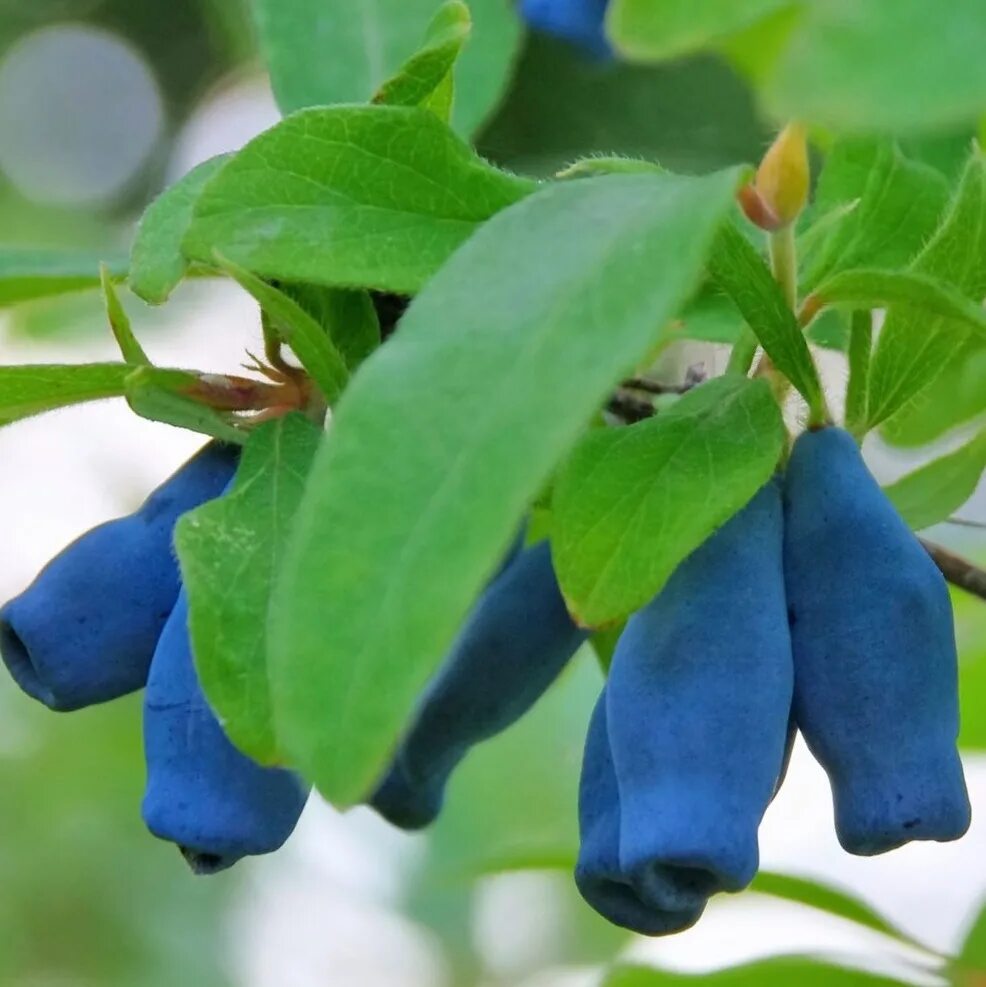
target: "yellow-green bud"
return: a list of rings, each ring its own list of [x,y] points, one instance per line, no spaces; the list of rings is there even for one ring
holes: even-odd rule
[[[756,174],[754,184],[757,194],[780,228],[795,221],[807,202],[810,182],[810,171],[805,128],[800,123],[790,123],[783,129],[765,155]]]

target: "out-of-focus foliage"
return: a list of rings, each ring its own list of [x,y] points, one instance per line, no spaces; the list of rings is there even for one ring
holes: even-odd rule
[[[307,106],[366,101],[418,47],[439,4],[436,0],[298,0],[254,0],[263,48],[271,69],[277,101],[285,114]],[[474,43],[467,45],[462,60],[455,70],[456,90],[453,119],[458,131],[469,135],[483,122],[505,91],[521,32],[519,22],[505,0],[474,0],[470,5]]]
[[[806,0],[758,0],[741,4],[710,0],[655,3],[651,0],[614,0],[609,19],[610,33],[618,49],[640,60],[659,61],[690,51],[719,47],[731,52],[756,81],[765,105],[780,118],[793,118],[845,132],[921,133],[974,121],[986,103],[986,72],[975,54],[986,36],[980,0],[955,0],[948,4],[929,4],[924,0],[827,0],[823,3]]]
[[[705,57],[652,67],[590,61],[564,43],[532,33],[519,62],[514,83],[499,112],[477,141],[481,152],[497,162],[529,174],[544,176],[559,170],[585,154],[605,152],[655,159],[670,170],[700,174],[727,165],[759,158],[770,131],[757,115],[748,88],[724,62]]]
[[[629,934],[606,923],[582,902],[568,878],[577,853],[578,837],[574,812],[586,724],[602,680],[593,654],[587,649],[529,715],[499,737],[474,749],[450,783],[445,809],[430,836],[427,853],[412,881],[407,906],[411,914],[437,931],[463,985],[479,972],[480,960],[466,943],[475,891],[492,875],[534,870],[557,887],[556,937],[545,945],[543,962],[568,964],[608,962],[629,939]]]
[[[204,987],[227,987],[219,965],[223,953],[222,904],[237,878],[198,883],[188,876],[173,848],[149,840],[138,813],[144,778],[137,699],[70,717],[56,717],[41,707],[26,702],[10,682],[0,685],[0,884],[0,983],[7,987],[62,983],[90,987],[170,987],[179,982]]]
[[[956,633],[959,657],[961,715],[960,747],[972,750],[986,750],[986,716],[982,713],[986,702],[986,609],[980,601],[957,592],[952,594],[956,620]]]
[[[2,0],[0,7],[0,56],[36,31],[58,26],[98,29],[131,46],[159,87],[164,105],[164,132],[137,175],[109,200],[84,208],[28,199],[0,173],[0,219],[4,248],[56,248],[68,260],[90,256],[105,259],[118,256],[127,243],[127,228],[148,198],[164,185],[170,156],[181,127],[212,87],[245,64],[255,51],[254,33],[246,0],[178,0],[164,4],[135,4],[122,0],[38,0],[30,3]],[[93,296],[81,295],[53,301],[42,301],[23,306],[11,314],[11,327],[23,335],[69,334],[102,325],[98,300]],[[86,279],[97,273],[95,263],[86,268]]]
[[[173,987],[230,987],[220,969],[225,955],[224,913],[236,876],[201,883],[187,876],[172,849],[147,839],[137,810],[143,783],[136,699],[70,718],[54,718],[0,683],[0,983],[5,987]],[[699,174],[759,157],[769,133],[747,79],[770,94],[785,71],[786,45],[810,32],[832,32],[823,12],[798,28],[789,3],[757,2],[758,16],[696,22],[646,57],[691,53],[674,63],[633,65],[588,60],[568,45],[533,34],[527,39],[506,99],[494,110],[518,36],[517,22],[501,3],[472,4],[477,31],[497,30],[499,43],[464,60],[455,123],[465,133],[493,113],[477,144],[488,159],[526,174],[546,176],[584,155],[606,152],[655,159],[669,169]],[[470,755],[449,788],[447,809],[427,839],[425,857],[409,885],[404,911],[436,932],[460,985],[490,982],[472,938],[478,893],[495,875],[531,871],[556,884],[558,917],[542,963],[609,965],[628,942],[629,935],[602,922],[578,897],[568,877],[577,849],[575,803],[585,726],[601,680],[588,650],[528,718]],[[160,185],[177,130],[208,88],[255,52],[243,0],[183,0],[166,4],[136,4],[122,0],[0,0],[0,50],[30,30],[64,20],[79,20],[122,33],[148,58],[165,94],[167,131],[137,180],[116,201],[85,212],[29,202],[0,179],[0,214],[6,242],[108,250],[121,244],[131,216]],[[817,280],[850,261],[900,267],[928,240],[967,155],[971,125],[940,137],[917,135],[900,143],[834,144],[820,200],[803,233]],[[955,354],[935,383],[885,423],[894,441],[917,445],[983,411],[983,347],[978,341]],[[775,960],[700,979],[626,967],[611,974],[610,987],[693,984],[884,984],[890,981],[797,958]],[[960,594],[955,596],[962,680],[962,742],[969,750],[986,750],[986,607]],[[956,114],[942,111],[952,81],[935,77],[934,101],[915,106],[867,89],[857,107],[837,85],[818,96],[800,81],[783,98],[837,123],[858,109],[918,127],[918,113],[936,113],[951,123]],[[758,890],[818,907],[874,929],[906,938],[860,901],[809,881],[763,874]],[[75,320],[105,328],[98,300],[92,293],[45,300],[16,311],[13,324],[45,333]],[[707,287],[684,317],[679,335],[733,342],[742,323],[736,306]],[[349,98],[369,98],[372,73],[364,51],[350,60],[324,59]],[[157,260],[163,272],[147,294],[162,298],[185,268],[176,245],[188,216],[178,216]],[[811,326],[809,339],[839,349],[847,345],[846,313],[832,310]],[[956,980],[983,969],[980,921],[956,961]],[[430,4],[415,1],[415,37],[398,37],[391,71],[419,42]],[[807,64],[815,78],[828,78],[841,62],[816,58]],[[890,27],[912,45],[914,27],[894,16]],[[872,26],[891,8],[876,1],[861,25]],[[957,78],[976,81],[983,66],[964,62]],[[899,59],[908,45],[877,48],[880,58]],[[620,9],[641,11],[654,0],[623,0]],[[883,234],[906,216],[908,236]],[[675,5],[687,20],[699,11],[697,2]],[[95,268],[68,274],[95,285]],[[733,5],[716,0],[707,10],[734,14]],[[494,73],[473,92],[469,79]]]

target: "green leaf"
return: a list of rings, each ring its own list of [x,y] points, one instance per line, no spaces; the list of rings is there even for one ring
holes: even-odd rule
[[[100,286],[100,261],[106,259],[99,255],[80,251],[0,247],[0,308],[22,302],[96,288]],[[111,276],[116,280],[123,279],[127,269],[127,259],[117,258],[106,261]]]
[[[809,879],[791,875],[760,871],[750,886],[750,890],[812,907],[843,918],[922,950],[929,949],[879,914],[867,904],[846,891],[828,884],[821,884]]]
[[[807,268],[829,236],[859,207],[860,201],[857,197],[845,203],[834,206],[829,211],[819,214],[819,210],[808,207],[800,221],[801,231],[797,233],[797,246],[798,260],[803,268]],[[806,279],[802,274],[800,288]],[[816,213],[818,218],[812,218]]]
[[[125,392],[125,381],[134,368],[124,363],[96,363],[77,365],[21,365],[0,367],[0,427],[21,419],[62,407],[104,398],[122,396]]]
[[[229,738],[245,753],[263,764],[278,762],[267,669],[267,624],[272,583],[320,436],[320,430],[301,415],[295,414],[258,426],[245,445],[233,485],[226,494],[182,516],[175,528],[175,543],[189,597],[189,625],[199,679]]]
[[[831,308],[824,311],[812,321],[805,334],[810,344],[841,352],[848,351],[850,339],[850,324],[849,313],[839,309]]]
[[[131,365],[150,365],[150,361],[135,336],[128,316],[121,303],[114,287],[107,267],[103,264],[100,269],[102,290],[108,318],[112,331],[125,362]]]
[[[982,432],[960,448],[926,464],[885,488],[885,492],[908,524],[913,530],[920,530],[947,519],[973,495],[986,469],[986,432]]]
[[[192,397],[200,380],[199,375],[184,371],[177,371],[148,366],[131,367],[124,383],[124,393],[128,404],[134,413],[147,419],[194,431],[234,444],[243,444],[246,440],[246,433],[236,427],[229,416],[219,412]]]
[[[975,987],[986,973],[986,907],[982,907],[967,932],[958,956],[949,964],[951,972],[950,983],[970,987]]]
[[[778,370],[786,376],[806,400],[816,419],[826,418],[825,401],[818,374],[805,339],[779,285],[756,250],[732,224],[723,224],[709,260],[709,273],[739,310]]]
[[[283,567],[272,616],[272,670],[278,731],[289,754],[332,802],[351,805],[367,795],[422,688],[514,533],[519,518],[615,383],[649,351],[661,327],[694,287],[714,231],[731,205],[738,175],[728,171],[694,180],[670,175],[611,176],[549,186],[488,222],[413,300],[396,335],[361,367],[339,405],[327,440],[315,461]]]
[[[781,413],[767,381],[733,376],[718,378],[696,388],[654,418],[629,427],[590,431],[576,448],[556,479],[553,498],[552,552],[562,590],[575,617],[586,626],[605,625],[641,607],[661,589],[678,564],[753,497],[775,471],[784,448],[786,435]]]
[[[976,139],[979,128],[978,121],[974,121],[943,132],[928,132],[901,138],[901,147],[905,154],[915,160],[931,166],[943,175],[949,183],[956,183],[968,159],[969,149]]]
[[[760,157],[771,135],[759,117],[750,92],[738,75],[719,60],[706,57],[653,66],[636,66],[618,62],[604,65],[584,57],[575,46],[535,33],[529,37],[513,84],[502,108],[478,141],[479,151],[492,160],[525,174],[551,177],[577,159],[601,152],[655,160],[671,171],[700,174]]]
[[[659,3],[649,0],[614,0],[608,16],[608,32],[618,50],[631,59],[657,61],[670,59],[707,47],[712,43],[749,26],[789,4],[792,0],[744,0],[743,4],[730,0],[663,0]]]
[[[214,176],[231,155],[223,153],[200,164],[158,196],[146,210],[137,229],[131,251],[129,281],[131,290],[149,304],[162,304],[187,273],[188,263],[181,250],[182,240],[190,224],[196,203],[207,182]]]
[[[970,336],[957,346],[930,385],[926,387],[883,424],[881,433],[888,442],[902,446],[918,446],[930,443],[952,428],[965,423],[986,412],[986,389],[982,384],[986,377],[986,346],[978,339]]]
[[[792,29],[801,17],[801,7],[797,0],[792,0],[771,14],[728,36],[718,40],[715,48],[734,68],[754,85],[761,86],[785,49]]]
[[[821,281],[840,271],[856,267],[899,269],[907,265],[928,241],[938,225],[948,200],[948,183],[935,169],[905,157],[895,142],[888,140],[846,140],[838,142],[827,157],[816,191],[813,214],[820,218],[799,238],[799,246],[818,238],[806,260],[801,281],[803,292],[813,291]]]
[[[626,623],[625,621],[619,621],[593,632],[590,639],[590,643],[601,668],[608,674],[616,647]]]
[[[465,136],[473,136],[487,122],[507,93],[511,90],[516,60],[525,40],[525,31],[514,5],[500,0],[468,0],[473,25],[469,41],[455,67],[455,98],[452,110],[452,123],[455,131]]]
[[[307,107],[339,103],[357,103],[367,100],[415,54],[416,41],[423,36],[439,0],[291,0],[254,0],[262,45],[269,65],[275,95],[283,114]],[[473,36],[456,68],[456,104],[454,114],[456,129],[465,135],[474,131],[498,102],[508,82],[521,33],[519,21],[511,6],[501,0],[472,0],[469,6],[474,24]]]
[[[427,29],[424,46],[405,63],[397,74],[385,82],[374,95],[373,102],[387,105],[406,106],[424,106],[433,111],[444,123],[449,121],[453,90],[451,79],[452,70],[469,36],[472,24],[468,8],[459,0],[449,0],[441,6]]]
[[[986,719],[981,715],[986,699],[986,609],[980,599],[953,588],[951,592],[959,665],[960,734],[959,745],[963,750],[986,751]]]
[[[908,982],[867,972],[834,965],[811,957],[787,956],[771,958],[749,964],[701,974],[679,973],[643,967],[619,967],[613,970],[603,983],[603,987],[714,987],[830,987],[835,983],[842,987],[900,987]]]
[[[856,311],[852,315],[848,356],[849,376],[845,401],[845,423],[848,430],[855,435],[862,428],[865,421],[869,389],[869,377],[873,338],[873,323],[872,314],[867,311]]]
[[[367,291],[326,288],[316,285],[283,283],[278,286],[283,293],[289,296],[317,321],[325,333],[341,354],[350,370],[355,370],[363,360],[379,346],[381,341],[381,328],[378,316],[371,297]]]
[[[980,304],[972,301],[954,286],[935,277],[912,271],[887,271],[871,269],[859,269],[840,272],[821,284],[805,301],[805,308],[812,312],[829,305],[849,305],[855,308],[871,309],[898,306],[926,317],[939,317],[946,320],[946,327],[954,324],[956,330],[976,333],[986,345],[986,313]]]
[[[420,108],[369,106],[305,110],[289,118],[252,141],[218,172],[201,194],[183,247],[189,257],[211,264],[215,251],[262,277],[343,287],[368,287],[403,293],[414,293],[487,218],[533,191],[534,183],[488,166],[430,112]]]
[[[744,318],[733,302],[714,285],[706,284],[681,312],[677,323],[672,330],[675,335],[683,338],[716,343],[735,343],[745,326]]]
[[[980,55],[986,45],[986,12],[979,0],[952,0],[944,5],[918,0],[828,0],[804,5],[805,12],[766,84],[765,95],[770,111],[781,119],[794,118],[845,133],[875,132],[900,133],[936,129],[977,119],[986,106],[986,65]]]
[[[964,343],[965,333],[952,320],[941,317],[929,318],[924,310],[916,310],[911,306],[901,306],[888,312],[873,358],[868,423],[871,428],[879,424],[903,406],[930,383],[956,349]],[[986,293],[986,159],[976,150],[967,165],[952,205],[940,228],[911,266],[912,272],[952,284],[959,291],[978,304]]]
[[[291,348],[322,393],[327,403],[332,407],[342,394],[349,376],[345,360],[319,323],[293,298],[225,258],[217,255],[216,264],[253,296],[272,320],[279,334]]]

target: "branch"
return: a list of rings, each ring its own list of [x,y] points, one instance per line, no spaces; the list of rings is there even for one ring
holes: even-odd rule
[[[606,410],[617,418],[628,424],[634,424],[645,420],[655,414],[655,410],[651,402],[639,398],[622,391],[616,391],[607,402]]]
[[[671,394],[681,395],[687,392],[693,385],[688,383],[678,384],[667,384],[643,377],[631,377],[622,382],[621,387],[632,390],[636,390],[656,395]]]
[[[948,582],[981,599],[986,600],[986,571],[968,560],[939,545],[919,539]]]
[[[944,523],[981,530],[986,530],[986,522],[963,518],[956,516],[951,516]]]
[[[647,393],[658,395],[671,394],[682,395],[707,380],[708,376],[704,364],[700,363],[687,367],[683,382],[679,384],[662,383],[646,376],[634,376],[624,380],[620,386],[626,389],[643,391]]]
[[[391,293],[373,291],[370,296],[376,310],[381,332],[381,339],[386,340],[393,334],[400,319],[410,304],[410,297]]]

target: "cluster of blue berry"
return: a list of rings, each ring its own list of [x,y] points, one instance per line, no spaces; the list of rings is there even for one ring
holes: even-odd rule
[[[147,782],[143,805],[144,820],[153,834],[177,844],[196,873],[213,873],[228,867],[243,856],[274,851],[290,836],[304,805],[308,791],[291,772],[257,765],[231,745],[202,693],[194,669],[187,622],[187,604],[171,542],[174,525],[182,514],[223,493],[235,471],[238,457],[235,448],[212,443],[157,489],[133,515],[103,524],[82,536],[50,562],[27,590],[0,609],[0,652],[13,678],[26,693],[54,710],[67,711],[105,702],[145,687],[144,732]]]
[[[955,739],[958,731],[957,664],[949,598],[943,578],[868,472],[852,437],[829,426],[800,436],[785,471],[679,566],[663,590],[630,620],[621,634],[608,678],[589,727],[580,794],[581,849],[575,879],[586,900],[612,922],[652,935],[682,930],[697,921],[711,895],[748,886],[758,867],[758,827],[781,782],[795,732],[799,730],[831,779],[838,837],[849,852],[873,855],[919,839],[951,840],[964,834],[971,815]],[[308,790],[291,771],[258,766],[232,746],[201,692],[192,660],[186,601],[171,546],[172,528],[182,513],[223,492],[236,468],[236,452],[213,443],[158,489],[134,515],[94,528],[54,559],[25,592],[0,610],[0,651],[23,691],[56,710],[72,710],[146,687],[144,726],[148,778],[142,813],[151,832],[178,845],[198,873],[221,871],[245,855],[274,851],[291,835]],[[367,801],[400,828],[419,829],[438,817],[449,776],[471,747],[510,726],[536,702],[587,638],[565,609],[546,542],[524,547],[519,536],[424,693],[384,778]]]

